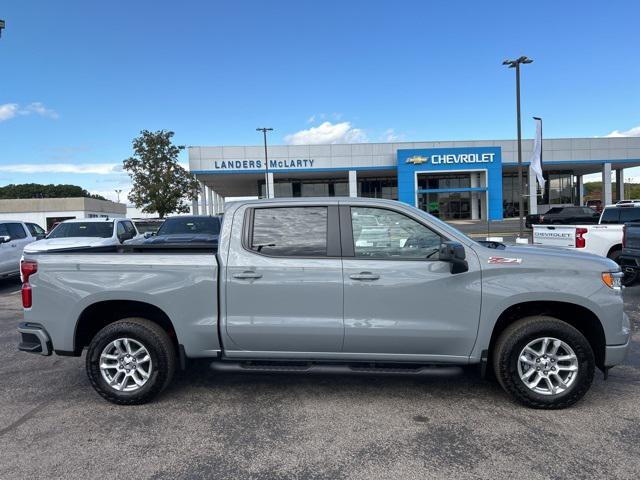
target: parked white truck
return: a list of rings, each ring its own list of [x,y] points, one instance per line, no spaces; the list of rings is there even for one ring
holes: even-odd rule
[[[634,222],[640,222],[640,203],[634,202],[607,206],[601,214],[598,224],[594,225],[533,225],[533,243],[537,245],[576,249],[585,252],[595,254],[612,259],[618,263],[622,251],[623,237],[623,227],[625,223]],[[638,273],[629,269],[624,269],[625,273],[624,284],[629,285],[637,279]]]

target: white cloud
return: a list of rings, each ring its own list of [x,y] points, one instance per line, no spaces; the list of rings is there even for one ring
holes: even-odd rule
[[[46,107],[42,102],[33,102],[25,106],[21,106],[17,103],[9,103],[0,105],[0,122],[14,118],[18,115],[25,116],[35,114],[43,117],[55,119],[59,118],[59,114],[55,111]]]
[[[0,121],[8,120],[16,116],[19,108],[19,105],[15,103],[4,104],[0,105]]]
[[[390,128],[386,130],[385,129],[383,136],[384,141],[387,142],[397,142],[402,141],[405,139],[405,135],[401,133],[397,133],[394,128]]]
[[[614,130],[605,137],[640,137],[640,125],[625,131]]]
[[[70,163],[53,163],[49,164],[24,164],[0,165],[0,172],[28,174],[48,173],[55,174],[88,174],[107,175],[122,172],[122,165],[118,163],[74,164]]]
[[[369,141],[363,129],[353,128],[350,122],[333,123],[326,121],[316,127],[311,127],[286,136],[285,137],[285,142],[292,145],[311,144],[359,143]]]

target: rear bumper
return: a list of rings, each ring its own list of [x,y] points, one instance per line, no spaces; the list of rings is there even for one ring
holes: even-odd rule
[[[21,340],[18,346],[18,350],[30,353],[37,353],[46,356],[51,355],[53,350],[52,343],[48,333],[41,325],[27,322],[21,322],[18,327],[18,331],[21,336]]]

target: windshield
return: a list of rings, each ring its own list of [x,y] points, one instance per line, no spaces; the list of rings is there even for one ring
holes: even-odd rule
[[[49,234],[48,238],[61,238],[84,237],[110,238],[113,234],[114,221],[108,222],[79,222],[61,223]]]
[[[220,222],[219,218],[213,217],[204,217],[202,218],[173,218],[167,219],[157,232],[157,236],[164,235],[187,234],[205,234],[218,235],[220,231]]]

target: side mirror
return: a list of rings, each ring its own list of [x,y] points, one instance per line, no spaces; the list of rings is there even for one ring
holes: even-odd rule
[[[451,273],[453,274],[462,273],[468,271],[468,262],[465,260],[466,256],[464,246],[458,242],[452,241],[448,241],[441,244],[439,252],[439,261],[449,262],[451,265]]]
[[[7,243],[11,241],[11,237],[9,236],[0,236],[0,244],[5,243]]]
[[[145,240],[146,239],[150,238],[156,235],[156,233],[154,232],[148,231],[150,232],[145,232],[143,236],[144,236]]]

